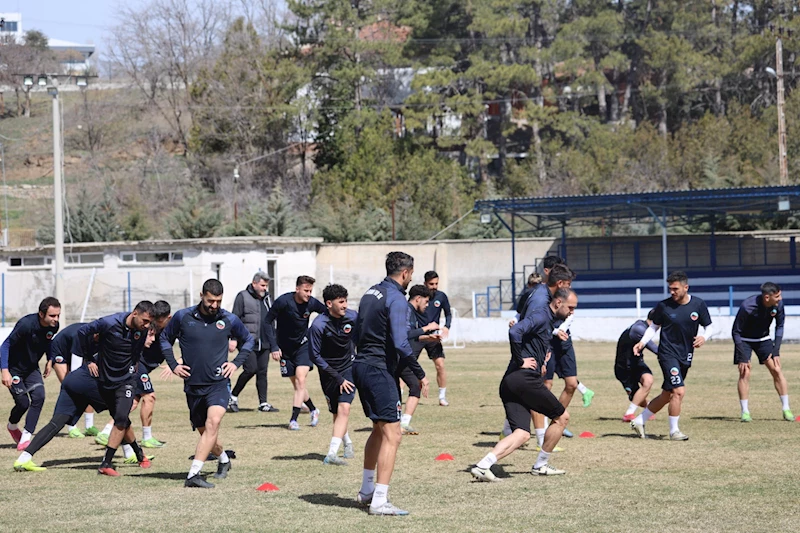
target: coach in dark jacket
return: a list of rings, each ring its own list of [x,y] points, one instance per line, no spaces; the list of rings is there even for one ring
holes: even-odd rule
[[[259,401],[259,411],[266,412],[278,412],[279,410],[267,402],[267,376],[269,357],[269,346],[265,331],[265,321],[271,305],[271,301],[268,289],[270,278],[266,273],[259,271],[254,275],[252,283],[244,290],[238,293],[234,301],[232,313],[240,319],[253,337],[255,344],[253,352],[243,364],[243,372],[239,377],[235,386],[232,391],[228,409],[231,412],[238,412],[238,396],[252,377],[256,375],[256,385]]]

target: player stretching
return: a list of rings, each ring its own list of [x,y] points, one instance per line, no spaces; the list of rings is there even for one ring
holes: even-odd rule
[[[29,444],[41,413],[45,398],[45,390],[39,363],[42,356],[48,353],[48,361],[45,372],[45,378],[49,375],[51,364],[49,357],[52,339],[58,330],[61,306],[58,300],[52,297],[47,297],[41,301],[37,313],[27,315],[18,321],[11,333],[0,346],[0,364],[3,386],[8,388],[14,401],[14,405],[9,416],[7,428],[19,451],[23,451]],[[24,431],[19,431],[18,424],[27,411]]]
[[[223,293],[223,285],[217,279],[208,279],[203,284],[200,303],[196,306],[178,310],[160,336],[162,351],[170,368],[174,374],[183,379],[192,428],[198,430],[200,437],[184,487],[215,488],[199,475],[210,451],[220,459],[214,478],[225,478],[231,467],[230,460],[218,437],[221,421],[226,412],[229,400],[230,377],[252,353],[254,340],[238,317],[220,307]],[[229,339],[236,339],[241,350],[232,363],[228,361]],[[174,359],[173,344],[177,338],[183,359],[180,364]]]
[[[119,313],[101,318],[83,326],[78,332],[78,342],[72,347],[77,349],[75,355],[89,361],[94,349],[95,334],[99,336],[95,361],[87,363],[91,375],[99,378],[99,394],[114,419],[114,426],[107,443],[104,458],[97,473],[116,477],[120,474],[113,468],[112,461],[117,449],[123,441],[128,442],[135,441],[129,416],[133,403],[138,376],[135,372],[146,340],[146,335],[151,323],[154,312],[153,304],[148,301],[140,301],[131,313]]]
[[[431,293],[430,302],[426,311],[426,323],[439,322],[442,312],[445,316],[445,326],[441,328],[441,338],[447,338],[452,320],[452,315],[448,297],[444,292],[438,290],[439,276],[435,271],[429,271],[424,274],[425,285]],[[448,407],[449,403],[446,398],[446,388],[447,376],[445,366],[445,355],[441,341],[428,342],[424,345],[426,352],[435,365],[439,390],[439,405]]]
[[[353,377],[366,416],[372,420],[373,428],[365,446],[362,482],[356,501],[369,505],[369,515],[407,515],[408,511],[399,509],[388,501],[388,490],[401,438],[400,424],[401,406],[396,370],[400,359],[407,361],[420,383],[423,392],[427,393],[428,381],[423,370],[414,358],[408,339],[407,313],[408,307],[404,294],[411,280],[414,268],[413,256],[400,252],[390,252],[386,258],[386,278],[366,291],[360,302],[358,319],[359,341],[357,353],[353,365]]]
[[[625,422],[631,422],[635,417],[636,407],[647,407],[647,397],[651,389],[653,382],[652,372],[645,362],[643,356],[636,356],[633,351],[634,346],[640,341],[652,321],[654,311],[650,310],[647,320],[638,320],[622,333],[617,343],[614,370],[615,376],[625,390],[630,402],[629,407],[622,419]],[[651,340],[645,347],[653,353],[658,354],[658,346]]]
[[[311,296],[315,279],[308,276],[299,276],[296,281],[296,291],[284,294],[276,299],[263,324],[270,346],[272,359],[280,362],[282,376],[290,379],[294,390],[292,414],[289,423],[289,430],[300,430],[297,420],[304,402],[311,411],[311,427],[317,426],[319,416],[319,411],[309,397],[306,385],[306,378],[312,366],[308,347],[304,346],[310,313],[321,313],[326,311],[326,306]],[[277,319],[277,339],[273,324]]]
[[[413,285],[409,291],[409,308],[407,316],[408,322],[408,338],[415,360],[417,360],[427,340],[437,342],[441,340],[441,335],[429,333],[439,329],[439,323],[431,322],[423,326],[419,325],[428,320],[425,311],[428,306],[432,292],[423,285]],[[406,435],[415,435],[419,433],[410,425],[414,413],[419,403],[422,392],[419,381],[406,363],[402,360],[397,370],[397,376],[408,386],[409,390],[404,413],[401,418],[401,434]]]
[[[339,458],[337,452],[344,441],[344,458],[354,458],[353,445],[348,433],[347,428],[351,405],[355,395],[355,386],[353,382],[352,367],[358,337],[358,333],[355,327],[358,315],[355,311],[348,309],[348,291],[341,285],[330,284],[323,291],[323,299],[327,308],[326,312],[316,317],[307,333],[312,362],[319,367],[320,384],[333,417],[333,434],[327,455],[323,460],[323,464],[338,465],[347,465],[346,461]]]
[[[538,308],[509,330],[509,338],[512,356],[511,363],[500,385],[500,395],[512,433],[495,445],[494,449],[471,469],[471,475],[479,481],[494,482],[500,480],[491,472],[491,466],[530,440],[531,410],[542,414],[553,420],[545,434],[538,457],[531,470],[533,475],[563,475],[566,471],[553,468],[548,463],[549,458],[560,438],[569,420],[569,415],[566,409],[544,384],[543,376],[549,355],[553,329],[555,320],[563,320],[573,313],[578,303],[576,294],[571,289],[563,288],[557,290],[548,306]]]
[[[681,271],[675,271],[668,276],[667,281],[671,297],[661,302],[655,307],[652,317],[652,323],[641,340],[634,348],[634,353],[639,357],[646,345],[660,328],[661,334],[657,357],[664,376],[661,394],[652,400],[648,405],[631,423],[631,427],[641,438],[645,438],[645,421],[668,404],[670,440],[684,441],[690,438],[679,430],[679,424],[682,402],[685,392],[685,379],[692,362],[694,351],[702,346],[713,335],[711,318],[707,306],[702,299],[690,295],[687,275]],[[704,331],[699,335],[699,329],[702,325]]]
[[[735,345],[734,364],[738,365],[739,374],[738,389],[741,408],[741,422],[750,422],[752,418],[749,412],[748,399],[751,368],[750,361],[753,349],[755,350],[760,364],[765,365],[771,374],[782,405],[783,420],[794,421],[794,416],[790,408],[787,382],[782,372],[780,361],[780,349],[784,328],[785,315],[780,285],[767,281],[761,287],[761,294],[751,296],[742,302],[732,328],[732,337]],[[775,334],[774,342],[770,339],[769,328],[774,319],[775,323]]]

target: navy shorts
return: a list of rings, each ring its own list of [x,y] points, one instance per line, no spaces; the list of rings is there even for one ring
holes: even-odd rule
[[[99,393],[103,402],[107,407],[114,421],[115,426],[123,428],[128,428],[131,424],[129,415],[132,408],[135,395],[136,384],[134,376],[121,382],[115,382],[99,383]]]
[[[355,397],[355,390],[350,393],[341,393],[338,383],[324,372],[320,371],[320,382],[322,390],[328,404],[328,410],[335,415],[338,411],[338,404],[343,403],[352,404]],[[352,367],[338,372],[346,380],[353,383]]]
[[[61,390],[55,406],[54,415],[67,415],[71,417],[68,425],[75,425],[90,404],[97,413],[108,409],[100,394],[99,381],[90,374],[86,365],[81,367],[67,374],[61,385]]]
[[[521,369],[506,375],[501,382],[499,392],[505,410],[506,416],[512,430],[522,429],[530,434],[531,410],[553,419],[559,418],[565,411],[564,407],[550,390],[545,387],[541,374],[537,370]]]
[[[551,343],[551,357],[546,366],[546,380],[553,380],[555,373],[562,379],[577,376],[577,364],[576,357],[571,340],[563,342],[559,339],[554,338]]]
[[[434,360],[440,358],[445,358],[445,354],[443,349],[443,345],[439,342],[433,344],[425,344],[424,347],[427,353],[430,360]]]
[[[662,359],[660,356],[658,360],[664,376],[664,380],[662,386],[662,390],[671,390],[685,386],[685,379],[689,369],[690,365],[680,361],[676,358],[668,358]]]
[[[614,370],[616,379],[621,383],[628,396],[629,400],[631,400],[640,387],[640,382],[642,375],[647,374],[652,375],[652,371],[644,362],[641,357],[638,357],[639,363],[628,368],[615,366]]]
[[[774,345],[771,339],[760,341],[743,341],[743,345],[736,345],[734,352],[734,364],[749,363],[752,355],[752,351],[755,351],[759,360],[759,364],[765,364],[766,362],[772,355]]]
[[[402,410],[401,405],[398,380],[388,370],[375,367],[364,363],[354,362],[352,366],[353,377],[365,415],[374,422],[400,422]]]
[[[296,368],[300,366],[305,366],[309,367],[309,371],[313,368],[313,364],[311,361],[309,351],[307,345],[297,350],[291,357],[282,357],[280,361],[280,369],[282,377],[292,377],[296,375]]]
[[[10,371],[12,374],[12,384],[9,390],[13,398],[14,397],[28,395],[35,389],[41,388],[42,397],[44,397],[44,384],[42,375],[40,370],[36,369],[26,374]]]
[[[227,408],[230,397],[229,380],[224,380],[212,385],[200,386],[187,386],[185,390],[190,417],[193,430],[198,428],[205,427],[207,418],[208,408],[214,406],[218,406]]]
[[[146,368],[140,366],[136,376],[137,376],[136,385],[135,396],[140,397],[144,395],[151,394],[154,392],[152,377]]]

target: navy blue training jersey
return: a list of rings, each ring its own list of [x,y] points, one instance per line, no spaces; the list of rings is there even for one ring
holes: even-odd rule
[[[425,314],[427,321],[425,325],[432,322],[438,322],[443,311],[445,315],[445,327],[449,329],[451,327],[452,317],[451,309],[448,297],[443,291],[436,290],[434,295],[430,299],[429,304],[426,310]]]
[[[683,305],[676,303],[671,297],[662,301],[654,309],[653,323],[661,327],[658,359],[666,359],[673,358],[687,365],[691,364],[694,350],[693,343],[698,332],[699,326],[708,327],[712,322],[708,309],[704,301],[698,297],[692,295],[690,301]]]
[[[520,316],[521,319],[527,318],[536,310],[548,306],[552,299],[552,294],[548,287],[545,283],[541,283],[531,292],[523,312]]]
[[[533,291],[538,288],[540,284],[533,286],[533,287],[526,285],[520,294],[518,298],[517,303],[515,309],[518,316],[520,317],[524,316],[524,311],[527,305],[528,299]]]
[[[295,292],[289,292],[276,299],[269,311],[265,320],[266,335],[270,345],[270,352],[276,352],[279,348],[285,358],[292,358],[304,341],[309,326],[308,321],[311,314],[315,312],[321,314],[327,311],[326,306],[312,296],[307,303],[298,304],[294,299]],[[277,337],[273,326],[274,321],[277,321]]]
[[[26,375],[39,368],[39,361],[43,355],[48,354],[48,360],[52,340],[59,328],[59,323],[54,327],[43,327],[40,322],[38,312],[24,316],[16,323],[11,333],[0,346],[0,368],[9,370],[12,375]]]
[[[74,323],[59,331],[51,343],[50,358],[54,364],[66,364],[69,373],[72,369],[72,353],[74,353],[73,346],[77,345],[78,341],[78,330],[87,323]],[[97,344],[91,339],[89,349],[92,355],[97,354]]]
[[[626,370],[637,364],[644,356],[636,356],[633,352],[634,346],[639,343],[649,326],[645,320],[638,320],[623,332],[619,338],[616,349],[615,367]],[[658,355],[658,347],[652,340],[646,344],[646,348],[652,352]]]
[[[415,308],[409,301],[407,315],[408,339],[415,357],[419,355],[424,347],[425,343],[419,341],[419,337],[426,334],[421,327],[431,322],[426,322],[428,316],[419,314]]]
[[[529,311],[528,316],[509,329],[509,340],[511,347],[512,358],[506,374],[518,369],[522,365],[525,358],[534,358],[537,363],[537,369],[531,370],[541,377],[541,370],[545,363],[546,357],[550,349],[554,326],[555,316],[550,306],[544,306]]]
[[[356,327],[358,313],[351,309],[347,309],[343,318],[333,318],[326,312],[317,316],[308,330],[307,335],[311,359],[321,372],[325,372],[333,378],[341,385],[345,380],[340,374],[351,367],[355,354],[355,350],[358,340],[358,331]]]
[[[740,345],[745,341],[757,341],[769,339],[769,329],[773,319],[775,323],[775,337],[772,355],[776,357],[780,355],[780,348],[784,331],[785,313],[782,300],[777,305],[768,308],[763,305],[762,295],[753,295],[742,302],[736,316],[732,329],[732,337],[735,344]]]
[[[355,361],[386,370],[394,376],[400,359],[407,358],[407,365],[419,380],[423,379],[425,374],[413,354],[408,338],[408,322],[407,317],[408,305],[402,285],[387,276],[383,281],[367,290],[360,302],[357,326],[359,333],[359,342]]]
[[[173,372],[178,365],[174,355],[173,346],[176,338],[179,342],[183,363],[190,368],[190,377],[185,380],[185,390],[192,388],[212,385],[228,379],[222,376],[222,365],[228,361],[228,340],[232,338],[238,340],[239,352],[233,363],[238,369],[253,351],[255,341],[240,319],[222,308],[213,316],[202,315],[199,305],[177,311],[161,334],[160,339],[161,351]]]
[[[165,360],[162,347],[160,341],[160,335],[155,337],[155,339],[151,345],[143,349],[142,355],[140,363],[146,368],[146,372],[150,373],[161,365]]]
[[[100,318],[79,328],[77,335],[78,342],[73,344],[73,353],[84,358],[85,363],[93,355],[94,335],[99,334],[96,356],[100,380],[104,383],[110,384],[122,382],[130,378],[136,369],[146,340],[146,331],[133,330],[126,325],[126,320],[131,313],[122,312]]]

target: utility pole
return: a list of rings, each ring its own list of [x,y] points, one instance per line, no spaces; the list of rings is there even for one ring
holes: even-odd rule
[[[788,172],[787,159],[786,136],[786,125],[784,111],[784,77],[783,73],[782,40],[780,34],[776,41],[776,67],[777,89],[778,126],[779,146],[780,182],[781,187],[788,185]]]
[[[64,307],[65,304],[64,256],[64,238],[62,192],[62,176],[61,125],[60,104],[57,83],[57,77],[53,77],[53,87],[48,88],[48,92],[52,97],[54,153],[54,199],[55,233],[55,296]]]

